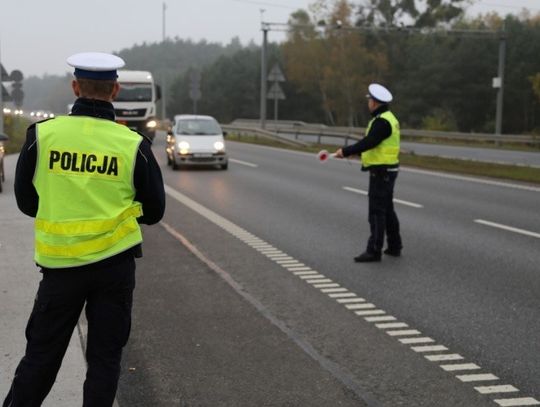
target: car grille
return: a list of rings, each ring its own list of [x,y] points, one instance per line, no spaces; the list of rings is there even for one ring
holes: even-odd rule
[[[214,157],[190,157],[190,161],[197,162],[212,162],[216,160],[216,158]]]

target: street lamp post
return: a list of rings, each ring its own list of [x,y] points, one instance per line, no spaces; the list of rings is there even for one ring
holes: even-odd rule
[[[161,116],[163,122],[166,118],[166,74],[164,70],[162,74],[161,95],[162,109]],[[165,2],[163,2],[162,9],[162,44],[165,45],[166,35],[166,12],[167,6]]]

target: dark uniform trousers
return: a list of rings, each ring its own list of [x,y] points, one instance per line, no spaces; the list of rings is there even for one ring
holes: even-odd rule
[[[122,348],[126,345],[130,333],[131,321],[132,295],[135,284],[135,261],[132,256],[123,256],[119,262],[92,265],[67,269],[42,269],[43,277],[40,283],[34,306],[26,328],[27,345],[25,354],[16,370],[12,385],[3,407],[36,407],[40,406],[54,384],[58,371],[83,307],[86,302],[86,316],[88,323],[88,332],[86,353],[87,373],[84,385],[83,407],[108,407],[113,405],[119,379]]]
[[[394,209],[393,200],[393,191],[398,172],[385,169],[374,169],[370,171],[369,189],[368,193],[369,197],[369,203],[368,218],[370,226],[370,235],[367,246],[367,252],[380,255],[383,247],[385,234],[386,232],[388,247],[392,250],[398,251],[402,249],[402,244],[399,221]]]

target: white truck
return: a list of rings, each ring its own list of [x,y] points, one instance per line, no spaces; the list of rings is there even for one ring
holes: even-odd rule
[[[156,109],[156,103],[161,97],[161,90],[159,85],[155,84],[152,74],[147,71],[118,70],[118,81],[120,84],[120,91],[113,103],[117,122],[125,125],[153,139],[157,128]]]

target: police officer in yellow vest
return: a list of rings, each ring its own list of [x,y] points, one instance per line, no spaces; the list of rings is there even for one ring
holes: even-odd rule
[[[140,223],[154,224],[162,218],[165,206],[164,186],[160,170],[151,149],[151,142],[143,136],[114,121],[115,117],[112,101],[119,91],[116,70],[125,64],[118,56],[100,53],[83,53],[71,56],[66,62],[75,68],[72,88],[77,98],[70,116],[62,116],[30,126],[17,164],[15,186],[17,203],[22,212],[35,218],[35,260],[43,275],[26,330],[27,343],[26,352],[18,366],[4,407],[40,406],[52,387],[75,326],[84,307],[88,324],[86,358],[88,367],[83,393],[84,407],[107,407],[113,404],[120,372],[121,352],[128,340],[131,323],[132,294],[135,284],[135,257],[140,257],[142,237]]]
[[[369,214],[370,234],[366,250],[354,258],[354,262],[377,262],[381,260],[381,254],[384,242],[385,232],[387,239],[387,247],[384,253],[391,256],[397,257],[401,256],[402,245],[399,222],[393,206],[393,195],[394,185],[398,174],[399,162],[400,134],[399,122],[390,110],[388,105],[393,98],[389,90],[379,84],[373,83],[368,86],[368,107],[372,118],[367,127],[365,137],[353,145],[340,148],[334,154],[338,159],[360,154],[362,162],[362,170],[370,172],[369,191]]]

